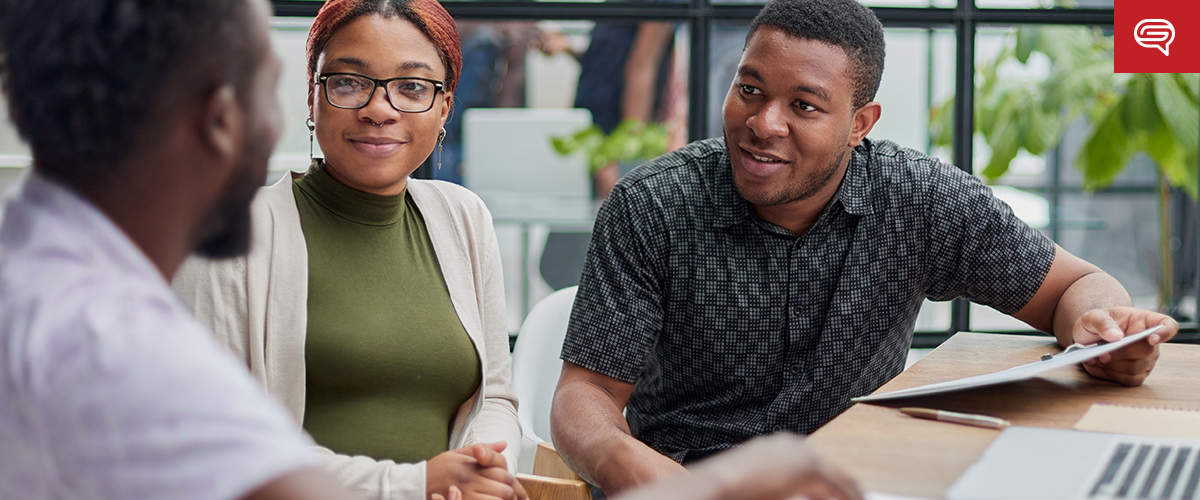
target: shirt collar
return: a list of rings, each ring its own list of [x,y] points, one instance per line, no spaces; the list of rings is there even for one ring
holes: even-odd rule
[[[870,172],[870,163],[872,144],[869,139],[864,138],[861,143],[851,151],[851,157],[843,180],[831,203],[839,202],[846,212],[853,215],[868,215],[873,213],[873,206],[870,196],[873,189]],[[745,223],[753,223],[752,205],[738,194],[734,185],[728,150],[723,147],[724,153],[719,158],[716,168],[707,172],[712,175],[710,191],[716,212],[712,227],[719,229],[726,228]]]
[[[728,150],[723,138],[720,138],[722,152],[718,157],[714,168],[701,171],[712,176],[708,181],[715,211],[713,227],[717,229],[729,228],[744,223],[752,223],[751,205],[737,193],[736,188],[734,184]]]
[[[834,201],[840,201],[846,212],[853,215],[869,215],[873,213],[873,206],[871,198],[873,187],[871,176],[871,152],[874,146],[869,139],[864,138],[859,145],[852,149],[850,161],[844,178],[838,192],[834,197]]]

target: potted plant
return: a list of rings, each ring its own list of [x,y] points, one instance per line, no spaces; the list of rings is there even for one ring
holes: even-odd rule
[[[597,198],[605,197],[619,177],[643,162],[657,157],[665,153],[668,145],[668,133],[665,125],[658,123],[646,123],[635,120],[624,120],[607,135],[595,124],[568,135],[551,137],[551,141],[556,152],[561,155],[582,154],[588,159],[589,173],[595,181],[595,194]]]
[[[1090,124],[1088,135],[1074,162],[1081,174],[1085,189],[1093,190],[1109,186],[1134,157],[1143,153],[1157,164],[1159,179],[1160,246],[1161,256],[1160,303],[1172,313],[1179,302],[1172,287],[1171,251],[1168,203],[1172,186],[1198,200],[1198,144],[1200,140],[1200,74],[1114,74],[1113,40],[1094,27],[1039,26],[1018,28],[1000,55],[976,68],[975,132],[983,137],[993,152],[981,175],[990,182],[1004,175],[1021,148],[1036,156],[1060,143],[1067,125],[1083,116]],[[931,134],[936,144],[950,145],[954,128],[953,98],[931,110]],[[1028,65],[1034,53],[1042,54],[1051,61],[1049,78],[998,76],[1000,66],[1007,64]]]

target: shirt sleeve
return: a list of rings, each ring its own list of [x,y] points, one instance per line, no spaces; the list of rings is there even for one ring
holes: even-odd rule
[[[662,279],[659,273],[667,268],[662,259],[669,236],[662,222],[662,214],[651,201],[631,195],[629,186],[618,185],[605,202],[597,216],[562,351],[563,360],[628,383],[637,383],[646,359],[658,339],[664,319]]]
[[[927,202],[928,248],[926,264],[927,296],[933,300],[948,300],[960,297],[992,307],[1005,314],[1012,314],[1024,307],[1040,287],[1054,259],[1055,247],[1052,241],[1017,217],[1008,205],[994,196],[993,192],[977,178],[950,165],[936,163],[931,170]]]
[[[178,302],[153,294],[110,290],[105,299],[82,306],[83,313],[53,328],[30,365],[30,382],[38,436],[47,452],[60,497],[102,499],[235,499],[291,471],[319,463],[306,449],[309,444],[279,405],[268,398],[229,355],[218,349]]]

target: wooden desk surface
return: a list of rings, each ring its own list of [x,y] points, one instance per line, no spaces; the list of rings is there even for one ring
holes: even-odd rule
[[[1093,403],[1104,402],[1135,406],[1151,406],[1200,409],[1200,345],[1169,344],[1161,346],[1161,358],[1143,386],[1132,388],[1090,377],[1078,365],[1047,372],[1032,380],[950,394],[915,398],[878,405],[858,403],[809,436],[808,443],[857,479],[864,491],[876,491],[941,499],[960,474],[976,461],[1000,431],[908,417],[894,409],[903,406],[916,406],[991,415],[1008,419],[1014,425],[1053,428],[1071,428]],[[1033,361],[1045,353],[1060,351],[1052,337],[959,333],[877,391],[885,392],[992,372]]]

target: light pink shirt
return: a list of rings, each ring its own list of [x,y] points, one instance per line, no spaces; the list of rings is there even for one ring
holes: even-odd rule
[[[83,198],[37,175],[28,175],[0,212],[0,499],[235,499],[289,471],[312,464],[306,440],[277,403],[268,399],[242,366],[213,344],[210,336],[188,314],[154,266],[112,222]]]

